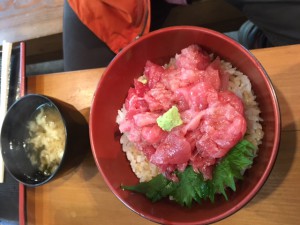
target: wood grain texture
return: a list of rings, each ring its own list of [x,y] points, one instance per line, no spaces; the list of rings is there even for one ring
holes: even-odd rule
[[[18,42],[50,35],[60,33],[62,32],[63,4],[64,0],[5,0],[0,2],[0,41],[2,44],[2,40],[6,40],[10,42]]]
[[[300,216],[300,196],[297,192],[300,188],[300,94],[298,90],[300,83],[300,45],[263,49],[252,51],[262,64],[268,73],[273,83],[277,93],[281,109],[282,121],[282,137],[278,157],[271,175],[261,190],[251,202],[238,212],[216,224],[241,224],[245,225],[260,224],[264,225],[299,224]],[[91,225],[98,224],[153,224],[126,208],[110,191],[98,171],[91,153],[90,153],[79,167],[66,176],[53,181],[46,185],[36,188],[27,188],[27,219],[29,225],[62,225],[69,224],[76,225],[87,224]],[[89,70],[32,77],[28,78],[28,92],[45,94],[59,98],[72,104],[88,118],[92,97],[98,82],[104,69]]]
[[[257,50],[253,51],[254,54],[264,67],[270,78],[274,86],[279,102],[281,112],[282,120],[282,130],[299,130],[300,128],[300,84],[300,45],[291,45],[291,46],[272,48]]]

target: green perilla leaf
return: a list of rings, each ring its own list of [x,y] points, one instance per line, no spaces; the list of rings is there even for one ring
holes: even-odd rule
[[[204,180],[202,174],[194,172],[193,168],[189,166],[182,172],[176,172],[179,179],[178,183],[169,180],[161,174],[155,177],[151,180],[147,182],[142,182],[134,186],[121,186],[124,190],[133,191],[146,195],[151,201],[156,202],[163,198],[168,197],[183,206],[191,207],[193,201],[200,203],[204,200],[208,199],[212,202],[214,202],[215,194],[222,194],[227,201],[228,199],[226,192],[228,187],[236,192],[236,188],[235,184],[236,180],[242,179],[243,172],[251,166],[256,155],[256,147],[246,140],[242,140],[218,163],[214,169],[212,180]]]

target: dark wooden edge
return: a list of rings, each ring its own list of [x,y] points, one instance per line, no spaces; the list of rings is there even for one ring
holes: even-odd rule
[[[20,96],[24,96],[25,94],[26,85],[25,64],[25,44],[26,43],[22,42],[20,44],[20,72],[19,70],[20,78]],[[19,224],[21,225],[25,225],[26,223],[26,217],[25,213],[26,211],[25,204],[26,204],[25,199],[25,187],[23,184],[19,183]]]

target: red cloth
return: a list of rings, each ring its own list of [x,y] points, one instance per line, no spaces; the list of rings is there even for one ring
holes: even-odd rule
[[[68,0],[70,6],[80,19],[94,34],[108,45],[112,51],[116,53],[138,37],[149,32],[150,26],[150,0],[125,0],[127,1],[119,0]]]

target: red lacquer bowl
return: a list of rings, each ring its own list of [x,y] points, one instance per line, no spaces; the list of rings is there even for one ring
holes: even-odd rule
[[[103,75],[97,87],[92,104],[90,118],[90,139],[94,158],[99,170],[112,192],[130,209],[143,217],[155,222],[165,224],[204,224],[216,222],[234,213],[240,209],[253,198],[264,184],[270,173],[276,159],[280,137],[280,113],[276,95],[269,78],[261,65],[250,52],[236,42],[222,34],[211,30],[197,27],[180,26],[162,29],[151,33],[134,42],[120,52],[109,65]],[[149,60],[162,65],[182,49],[191,44],[197,44],[230,62],[241,71],[248,76],[252,83],[253,89],[262,112],[264,136],[263,142],[259,149],[259,154],[256,158],[251,169],[247,170],[244,176],[244,180],[237,183],[237,192],[229,192],[228,201],[223,198],[217,198],[216,203],[204,202],[200,205],[195,203],[191,208],[184,208],[168,200],[153,203],[142,195],[121,190],[120,185],[125,184],[130,185],[137,184],[138,180],[132,171],[125,155],[122,151],[119,140],[120,136],[116,122],[117,111],[122,107],[129,88],[133,83],[133,79],[138,77],[142,74],[146,61]]]

